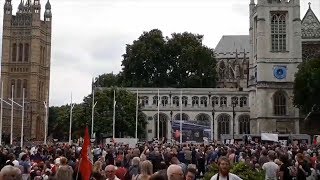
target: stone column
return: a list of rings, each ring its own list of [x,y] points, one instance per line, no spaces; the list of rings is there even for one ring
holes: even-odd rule
[[[213,120],[214,124],[213,122],[214,134],[214,140],[218,140],[218,121],[217,117],[216,119],[217,115],[215,112],[215,116]]]
[[[172,127],[171,119],[170,118],[167,122],[167,139],[170,140],[172,139],[172,131],[171,127]]]
[[[215,128],[214,123],[214,117],[212,117],[212,119],[210,121],[210,140],[214,141],[213,140],[215,139],[214,134],[214,126]]]

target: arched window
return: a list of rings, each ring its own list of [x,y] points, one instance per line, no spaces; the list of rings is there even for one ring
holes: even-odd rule
[[[20,61],[21,63],[23,56],[23,45],[21,42],[19,45],[19,56],[18,61]]]
[[[207,106],[208,102],[207,104],[208,99],[207,101],[208,98],[204,96],[200,98],[200,103],[202,106],[207,107]]]
[[[286,114],[286,98],[285,94],[281,91],[277,91],[274,95],[273,97],[274,105],[274,115],[279,116],[287,115]]]
[[[180,101],[179,103],[179,97],[178,96],[174,96],[173,99],[173,105],[179,106]]]
[[[17,57],[17,45],[15,42],[12,47],[12,62],[15,62]]]
[[[222,134],[230,134],[230,116],[226,114],[221,114],[220,116],[219,114],[218,121],[218,133],[220,139],[221,135]]]
[[[193,96],[192,99],[192,106],[199,106],[199,97],[195,96]]]
[[[247,98],[245,97],[241,97],[240,100],[240,107],[248,106],[247,105]]]
[[[22,93],[22,87],[21,89],[22,85],[21,81],[19,78],[17,81],[17,98],[20,98]]]
[[[141,106],[143,106],[143,107],[147,105],[148,105],[149,101],[148,103],[149,100],[149,97],[145,96],[141,98]]]
[[[272,46],[271,48],[273,52],[285,52],[286,50],[286,13],[282,12],[276,12],[272,14],[271,25],[271,38]]]
[[[183,113],[182,114],[182,120],[187,121],[189,120],[189,116],[187,114]],[[175,114],[174,120],[175,120],[179,121],[180,119],[180,114],[179,112],[176,116]]]
[[[184,96],[182,98],[182,103],[186,108],[188,104],[188,97]]]
[[[219,104],[219,98],[215,96],[213,97],[212,98],[212,106],[220,105]]]
[[[158,105],[158,99],[159,101],[158,96],[154,96],[153,99],[153,105],[159,106]]]
[[[240,115],[239,118],[239,133],[242,134],[250,134],[250,119],[249,115]]]
[[[161,96],[161,103],[164,107],[165,106],[168,104],[168,97],[167,96],[163,96],[162,98]]]
[[[23,87],[25,90],[25,98],[27,98],[27,97],[28,93],[27,95],[28,91],[27,92],[28,83],[27,85],[28,82],[25,78],[23,81]]]
[[[231,99],[231,103],[237,105],[238,105],[239,101],[238,103],[238,97],[232,97]]]
[[[168,136],[167,135],[167,123],[169,119],[169,118],[166,114],[160,113],[159,116],[159,136],[160,138]],[[154,116],[155,124],[154,122],[155,128],[155,137],[157,137],[158,133],[158,114],[155,114]]]
[[[227,105],[227,97],[220,97],[220,106],[222,107],[226,107]]]
[[[209,127],[210,123],[210,116],[208,114],[200,113],[202,114],[198,114],[196,117],[197,122],[198,121],[197,123],[203,125],[208,125]]]
[[[8,97],[12,98],[10,97],[12,97],[12,91],[13,93],[13,97],[15,97],[15,93],[16,83],[15,85],[16,81],[17,80],[13,79],[11,80],[10,91]]]
[[[24,61],[27,62],[29,61],[29,45],[30,44],[26,43],[24,49],[25,47],[24,52],[25,57],[24,55]]]
[[[219,64],[219,68],[218,73],[219,71],[219,77],[220,79],[224,79],[225,77],[225,65],[223,61],[222,60]]]

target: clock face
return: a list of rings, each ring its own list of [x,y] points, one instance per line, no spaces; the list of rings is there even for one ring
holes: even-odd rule
[[[288,69],[284,66],[276,66],[274,69],[274,76],[278,79],[282,79],[286,78],[287,70]]]

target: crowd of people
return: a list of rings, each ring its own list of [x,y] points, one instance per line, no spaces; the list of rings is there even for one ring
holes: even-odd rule
[[[211,144],[187,144],[181,145],[146,143],[138,147],[131,148],[127,145],[121,144],[97,145],[92,147],[92,167],[91,180],[98,180],[188,180],[202,179],[211,164],[217,163],[219,172],[210,178],[213,180],[237,180],[241,179],[239,176],[230,172],[230,168],[236,163],[244,163],[254,171],[265,171],[265,180],[320,180],[320,147],[312,145],[296,145],[282,146],[276,143],[270,144],[233,144],[229,145]],[[81,173],[79,169],[81,146],[71,145],[60,143],[48,145],[36,145],[23,148],[10,146],[4,146],[0,148],[0,180],[14,179],[33,180],[64,180],[81,179]]]

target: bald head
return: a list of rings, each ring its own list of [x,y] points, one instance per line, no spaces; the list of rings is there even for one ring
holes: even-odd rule
[[[116,167],[113,165],[109,165],[107,166],[106,166],[105,170],[107,178],[111,180],[115,179],[115,177]]]
[[[177,165],[173,164],[169,166],[167,170],[167,174],[168,180],[182,180],[184,179],[184,175],[182,169],[179,165]]]

